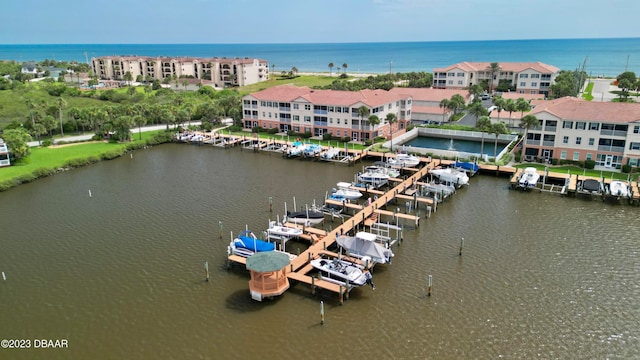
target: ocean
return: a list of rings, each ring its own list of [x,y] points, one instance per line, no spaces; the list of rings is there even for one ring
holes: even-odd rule
[[[85,61],[93,57],[113,55],[219,57],[244,57],[265,59],[275,66],[275,72],[288,71],[295,67],[302,72],[329,72],[328,63],[334,63],[333,73],[347,64],[347,73],[378,73],[422,71],[430,72],[434,69],[465,61],[510,62],[542,62],[566,70],[574,70],[584,67],[586,72],[593,75],[615,76],[627,70],[640,73],[640,38],[614,38],[610,39],[572,39],[472,41],[357,43],[270,44],[49,44],[27,45],[0,45],[0,59],[23,61],[51,59]]]

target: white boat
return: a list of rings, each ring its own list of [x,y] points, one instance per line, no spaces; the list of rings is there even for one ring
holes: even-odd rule
[[[296,227],[291,227],[280,224],[275,221],[269,221],[269,227],[267,230],[268,237],[274,237],[274,235],[277,237],[295,238],[303,234],[303,230]]]
[[[292,212],[287,212],[284,222],[291,222],[297,224],[302,224],[306,226],[319,224],[324,221],[324,213],[313,209],[308,209],[308,210]]]
[[[322,273],[322,280],[328,281],[340,285],[358,286],[362,286],[368,283],[374,287],[371,281],[371,276],[369,272],[363,270],[362,266],[347,261],[336,259],[330,259],[320,258],[318,259],[311,260],[310,264]]]
[[[392,166],[407,167],[415,167],[419,165],[420,161],[419,157],[405,153],[399,153],[394,157],[388,158],[387,163]]]
[[[338,189],[333,189],[332,194],[337,197],[341,197],[347,200],[354,200],[358,199],[363,196],[360,191],[351,188],[352,184],[345,182],[338,182],[337,185]]]
[[[539,175],[536,168],[532,167],[527,167],[526,169],[525,167],[523,174],[519,180],[519,186],[524,189],[528,189],[535,188],[537,183],[539,179]]]
[[[468,175],[464,172],[450,168],[445,168],[441,169],[437,169],[431,170],[431,174],[436,177],[442,182],[449,183],[459,187],[464,185],[468,185],[469,179]]]
[[[303,155],[305,149],[307,145],[301,142],[294,142],[292,145],[284,150],[286,153],[288,158],[289,157],[295,157]]]
[[[363,172],[359,172],[357,176],[358,181],[364,184],[374,186],[372,187],[377,188],[387,184],[389,180],[389,175],[375,171],[367,171]]]
[[[369,259],[376,263],[390,263],[391,259],[394,255],[392,251],[381,244],[377,243],[377,238],[376,234],[365,232],[359,232],[354,236],[341,236],[337,238],[337,244],[344,249],[348,255],[362,259]]]
[[[628,184],[625,182],[617,180],[612,180],[609,185],[609,195],[616,197],[628,197],[629,195]]]
[[[331,160],[335,158],[339,155],[340,151],[340,149],[336,148],[330,148],[321,154],[321,159],[326,160]]]
[[[307,144],[303,150],[303,155],[306,157],[315,157],[319,155],[322,151],[323,149],[321,145],[313,144]]]

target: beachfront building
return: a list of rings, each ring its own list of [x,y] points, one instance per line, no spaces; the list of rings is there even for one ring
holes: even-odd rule
[[[10,166],[10,157],[9,150],[7,146],[7,145],[1,137],[0,139],[0,167]]]
[[[190,78],[211,82],[215,87],[244,86],[267,80],[269,76],[269,61],[252,58],[224,58],[164,57],[120,56],[107,56],[103,57],[92,58],[92,65],[94,73],[102,80],[117,80],[124,81],[126,72],[130,72],[134,81],[140,74],[145,81],[157,79],[162,81],[167,78],[171,79]]]
[[[396,115],[398,120],[393,126],[393,133],[404,132],[412,114],[412,100],[410,96],[383,90],[340,91],[336,90],[318,90],[290,85],[281,85],[243,96],[243,125],[246,130],[261,127],[267,129],[275,129],[279,132],[309,133],[317,138],[327,134],[339,138],[348,138],[354,141],[366,141],[379,136],[389,137],[391,129],[386,119],[387,114],[392,113]],[[367,118],[372,115],[376,115],[381,122],[373,127]],[[363,116],[358,112],[361,107],[368,109],[369,115]]]
[[[537,160],[547,160],[553,158],[576,161],[594,160],[600,169],[614,169],[626,164],[636,167],[640,166],[640,103],[590,102],[572,97],[566,97],[549,101],[532,101],[534,109],[529,113],[537,117],[540,125],[528,130],[527,138],[523,145],[523,159],[528,161]]]
[[[448,122],[453,112],[449,109],[440,107],[440,104],[443,99],[450,99],[454,95],[460,95],[465,99],[465,103],[469,103],[470,97],[468,90],[458,89],[415,88],[394,87],[389,92],[402,96],[412,98],[411,118],[411,122],[416,125],[423,124],[436,124],[444,122]]]
[[[542,94],[547,95],[560,70],[559,68],[539,62],[525,62],[521,63],[509,62],[498,63],[500,70],[492,74],[490,70],[491,62],[463,62],[442,68],[437,68],[433,69],[433,87],[445,89],[463,89],[475,84],[482,84],[485,80],[489,85],[493,74],[493,85],[494,88],[499,84],[500,80],[505,80],[512,86],[516,88],[515,92],[521,94]]]

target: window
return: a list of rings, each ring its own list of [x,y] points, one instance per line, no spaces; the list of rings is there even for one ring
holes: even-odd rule
[[[330,112],[334,112],[334,107],[332,106],[328,106],[328,111]]]
[[[640,150],[640,143],[631,142],[629,148],[631,150]]]
[[[270,111],[268,114],[269,119],[270,118],[272,117],[272,113]]]
[[[579,130],[584,130],[586,127],[586,122],[576,122],[576,129]]]
[[[526,82],[520,82],[520,86],[522,87],[526,86]]]
[[[329,123],[332,124],[333,124],[333,118],[329,118]]]
[[[640,126],[634,126],[633,131],[634,134],[636,134],[640,133]]]
[[[589,130],[593,130],[598,131],[599,129],[599,123],[594,122],[590,122],[589,125]]]
[[[336,122],[338,125],[341,123],[341,120],[338,118],[337,117]]]
[[[463,81],[462,80],[458,80],[457,84],[460,85],[464,84],[463,83]]]
[[[304,121],[307,122],[311,122],[311,117],[309,116],[304,116]]]
[[[566,129],[572,129],[573,127],[573,121],[563,121],[563,128]]]
[[[457,76],[460,77],[464,77],[464,73],[457,73]]]
[[[450,85],[454,84],[453,83],[453,80],[449,80],[448,83]]]
[[[299,104],[295,103],[293,105],[293,109],[294,109],[298,110],[299,108]]]
[[[528,78],[528,74],[519,74],[519,78],[524,79],[524,78]]]
[[[531,74],[531,76],[529,76],[533,79],[534,78],[536,78],[536,79],[540,77],[540,74]]]
[[[524,94],[526,92],[523,90],[519,90],[520,95],[521,94]]]
[[[265,117],[266,116],[264,110],[262,113],[262,117]]]
[[[336,136],[339,137],[340,137],[340,130],[336,130]]]
[[[451,72],[447,73],[447,76],[453,76],[451,77],[455,76],[455,73],[454,72]]]
[[[592,160],[592,155],[591,153],[587,153],[586,156],[586,160]]]
[[[537,87],[537,82],[532,82],[531,86],[533,87]]]
[[[311,105],[309,104],[305,104],[305,110],[311,110]]]
[[[299,115],[294,115],[293,118],[294,121],[299,121]]]
[[[341,112],[346,113],[350,112],[349,111],[349,108],[347,107],[343,107],[343,111]]]
[[[261,101],[261,106],[266,106],[266,102],[265,101]]]
[[[594,138],[589,138],[589,146],[593,146],[594,144]]]
[[[560,159],[566,159],[566,151],[561,151]]]
[[[532,94],[536,94],[536,90],[531,90],[530,93]]]
[[[580,153],[578,152],[574,152],[573,155],[573,159],[574,161],[578,161],[579,159],[579,157]]]
[[[569,137],[568,136],[564,136],[563,138],[563,142],[564,144],[568,144],[569,140]]]
[[[576,140],[576,145],[580,145],[581,143],[581,137],[577,137]]]
[[[390,103],[389,102],[388,107],[389,110],[392,109],[392,103]]]

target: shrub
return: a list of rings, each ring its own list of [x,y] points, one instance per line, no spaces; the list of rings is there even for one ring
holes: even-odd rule
[[[342,140],[344,142],[350,142],[351,140],[351,138],[347,136],[345,137],[343,137]]]
[[[348,75],[346,73],[342,73],[339,77],[339,78],[344,79],[348,78]]]
[[[595,165],[595,161],[593,160],[585,160],[584,165],[585,168],[588,169],[594,169]]]
[[[44,147],[48,147],[52,145],[53,145],[53,144],[52,140],[48,139],[47,139],[43,141],[42,142],[41,146]]]
[[[36,179],[36,176],[31,173],[29,173],[21,175],[17,178],[20,183],[28,183]]]
[[[621,171],[624,173],[630,173],[632,168],[631,165],[627,164],[621,167]]]
[[[551,164],[554,165],[558,165],[558,159],[556,158],[552,158],[551,160]]]
[[[515,153],[515,160],[516,162],[520,162],[521,160],[521,151],[519,151]]]
[[[54,173],[54,169],[46,168],[37,168],[39,169],[35,169],[32,173],[35,178],[41,178],[49,176],[53,174]]]
[[[322,137],[324,141],[325,140],[332,140],[332,135],[328,133],[324,133]]]

